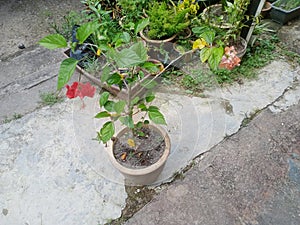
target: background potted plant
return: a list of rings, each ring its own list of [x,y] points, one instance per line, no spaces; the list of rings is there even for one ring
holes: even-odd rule
[[[205,24],[207,24],[212,27],[216,28],[218,33],[221,32],[223,36],[223,41],[226,46],[235,46],[237,53],[240,58],[245,54],[247,43],[240,35],[243,27],[244,27],[246,22],[249,20],[249,16],[245,14],[250,3],[250,0],[234,0],[233,2],[225,1],[225,0],[220,2],[223,4],[213,5],[204,10],[202,14],[202,18]]]
[[[168,4],[165,2],[159,2],[155,1],[149,8],[146,12],[148,16],[149,20],[149,25],[145,29],[140,32],[141,37],[148,42],[153,43],[159,43],[171,41],[175,38],[177,34],[185,29],[189,26],[190,22],[188,18],[188,13],[190,12],[190,8],[181,9],[177,7],[174,3],[173,4]]]
[[[283,25],[284,24],[293,19],[299,16],[300,16],[300,1],[298,0],[278,0],[273,3],[272,4],[272,9],[270,13],[271,19]]]

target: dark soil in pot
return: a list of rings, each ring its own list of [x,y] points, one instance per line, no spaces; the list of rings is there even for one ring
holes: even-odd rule
[[[120,137],[119,137],[114,140],[114,147],[113,152],[116,159],[120,164],[128,168],[132,168],[139,169],[147,167],[157,162],[161,157],[165,149],[165,144],[164,137],[160,133],[155,130],[151,129],[148,127],[143,127],[142,132],[146,135],[140,136],[134,138],[135,146],[131,147],[128,143],[128,139],[132,139],[132,135],[129,130]]]

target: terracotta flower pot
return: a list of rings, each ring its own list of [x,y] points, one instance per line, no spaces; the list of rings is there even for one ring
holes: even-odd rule
[[[170,42],[176,38],[177,34],[175,34],[172,36],[166,39],[160,40],[149,39],[144,32],[144,30],[140,31],[139,33],[142,39],[144,39],[146,42],[155,44],[159,44],[167,42]]]
[[[165,144],[165,148],[163,153],[159,160],[153,164],[147,167],[143,168],[129,168],[122,165],[118,162],[114,155],[114,142],[110,141],[108,150],[109,158],[113,166],[124,176],[125,180],[125,184],[130,185],[147,185],[152,184],[155,182],[162,171],[170,152],[170,139],[166,131],[159,127],[158,126],[148,125],[150,129],[153,129],[159,133],[164,138]],[[116,138],[121,136],[128,132],[128,128],[125,128],[119,132]]]
[[[269,13],[270,13],[272,7],[270,2],[266,1],[261,11],[261,15],[263,18],[267,18],[269,17]]]

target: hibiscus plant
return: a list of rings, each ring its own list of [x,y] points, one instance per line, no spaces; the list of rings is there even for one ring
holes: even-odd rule
[[[165,119],[159,108],[156,106],[151,105],[155,97],[152,91],[157,83],[154,78],[145,79],[147,74],[156,71],[158,76],[163,72],[154,63],[147,61],[148,59],[147,50],[143,42],[138,42],[129,47],[121,50],[112,49],[107,55],[108,63],[104,68],[101,77],[102,82],[105,82],[109,85],[116,85],[121,89],[125,88],[127,91],[127,99],[123,100],[117,98],[111,99],[109,93],[105,91],[100,96],[99,104],[102,110],[94,118],[105,119],[109,119],[103,125],[97,136],[99,141],[105,143],[113,137],[115,133],[115,122],[118,121],[123,125],[127,127],[131,130],[133,140],[135,136],[143,136],[144,134],[141,129],[144,125],[149,124],[149,120],[157,124],[165,125],[166,123]],[[136,85],[141,85],[141,89],[135,93],[131,89]],[[136,120],[133,117],[139,113],[142,113],[140,119]]]

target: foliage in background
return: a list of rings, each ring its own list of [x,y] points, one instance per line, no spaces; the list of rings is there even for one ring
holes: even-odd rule
[[[278,0],[274,5],[277,7],[281,8],[287,11],[294,9],[300,6],[300,1],[298,0]]]
[[[188,27],[190,23],[186,16],[190,12],[189,8],[181,10],[177,10],[177,6],[170,7],[167,3],[163,2],[154,2],[147,11],[149,18],[149,28],[147,36],[152,39],[161,39],[168,38],[182,31]]]

